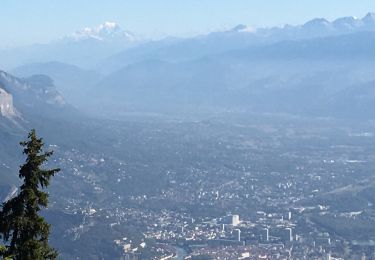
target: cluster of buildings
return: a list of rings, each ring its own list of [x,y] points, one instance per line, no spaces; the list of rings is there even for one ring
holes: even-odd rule
[[[280,143],[286,142],[282,137],[293,143],[294,136],[275,136],[261,144],[239,141],[233,154],[222,154],[218,152],[215,156],[226,159],[223,163],[207,164],[208,160],[200,162],[193,161],[182,166],[148,165],[133,165],[117,158],[82,153],[76,150],[67,151],[55,162],[68,173],[56,178],[66,182],[70,174],[75,178],[71,185],[78,185],[84,192],[73,194],[63,194],[58,201],[52,201],[51,206],[63,208],[67,214],[81,214],[85,216],[84,221],[72,229],[76,235],[93,227],[89,225],[104,225],[111,234],[113,229],[119,229],[124,234],[112,239],[114,248],[124,257],[142,259],[142,255],[147,253],[158,259],[192,259],[205,256],[218,259],[373,259],[375,250],[375,233],[371,231],[371,223],[375,224],[375,211],[371,203],[361,206],[361,210],[348,209],[341,207],[343,202],[330,200],[344,187],[352,185],[356,182],[355,172],[364,177],[369,166],[366,162],[368,158],[350,159],[354,151],[362,151],[357,147],[326,146],[318,149],[308,142],[301,152],[282,149]],[[146,189],[126,190],[137,177],[133,169],[147,168],[145,173],[158,172],[158,183],[148,183]],[[362,233],[363,241],[359,241],[355,235],[339,232],[348,228],[339,223],[350,223],[355,231],[357,223],[365,223],[369,234]],[[126,230],[122,231],[121,227],[132,227],[141,239],[136,240]],[[317,137],[307,134],[299,137],[308,139]],[[343,153],[341,149],[352,149]]]

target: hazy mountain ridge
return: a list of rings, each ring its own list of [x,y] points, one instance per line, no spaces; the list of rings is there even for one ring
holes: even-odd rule
[[[15,117],[10,120],[4,117],[0,116],[3,121],[4,126],[0,127],[8,132],[12,132],[13,130],[19,134],[29,130],[37,125],[41,125],[42,128],[51,128],[50,124],[44,123],[56,120],[60,120],[64,122],[77,119],[82,117],[82,113],[71,105],[65,101],[65,99],[56,88],[52,79],[44,75],[35,75],[23,78],[16,77],[3,71],[0,71],[0,85],[12,96],[13,102],[13,106],[17,113]]]
[[[370,13],[363,18],[345,17],[330,21],[323,19],[314,19],[302,25],[255,29],[242,24],[230,30],[217,32],[186,39],[168,39],[152,42],[145,42],[105,59],[98,65],[90,64],[98,70],[86,70],[79,67],[61,62],[34,63],[19,67],[13,70],[16,75],[27,77],[36,74],[44,74],[54,79],[59,90],[77,106],[95,112],[111,107],[115,114],[121,110],[128,111],[160,112],[168,109],[187,110],[198,107],[210,109],[251,110],[270,112],[277,111],[289,113],[307,113],[307,115],[328,116],[360,113],[367,118],[373,117],[366,106],[371,106],[371,101],[363,102],[361,96],[370,92],[373,80],[371,67],[375,57],[375,53],[372,47],[375,43],[375,15]],[[133,35],[124,31],[114,23],[107,23],[96,28],[85,28],[67,41],[91,44],[107,44],[106,37],[110,40],[118,37],[133,40]],[[359,111],[348,111],[341,105],[343,100],[351,102]],[[88,92],[92,95],[90,99],[85,98]],[[372,100],[372,95],[368,95],[366,100]],[[93,49],[87,48],[87,54]],[[358,68],[353,67],[354,62]]]
[[[117,24],[113,22],[106,22],[96,27],[87,27],[63,38],[50,43],[33,45],[0,51],[1,66],[9,70],[19,66],[31,63],[58,61],[86,68],[94,68],[106,73],[115,71],[129,64],[151,58],[172,61],[184,61],[232,50],[253,46],[276,43],[281,41],[310,39],[318,37],[324,37],[368,31],[375,31],[375,16],[372,12],[361,19],[350,17],[339,18],[331,22],[322,18],[314,19],[302,25],[254,29],[245,25],[239,25],[230,30],[213,32],[206,35],[201,35],[190,38],[169,38],[156,41],[147,41],[128,31],[124,30]]]
[[[1,61],[0,66],[8,70],[13,69],[16,67],[31,63],[35,63],[57,61],[67,63],[86,68],[91,67],[101,60],[115,53],[134,46],[143,41],[131,33],[120,28],[117,24],[107,22],[94,28],[85,28],[63,38],[49,43],[37,44],[0,51],[0,57]]]
[[[371,91],[373,84],[375,72],[372,68],[375,60],[375,54],[372,47],[375,43],[375,32],[363,32],[351,34],[294,41],[286,41],[263,46],[253,46],[182,62],[168,62],[161,60],[148,60],[127,66],[120,70],[105,77],[96,88],[95,94],[100,96],[97,102],[111,100],[112,104],[122,104],[123,109],[133,110],[160,111],[209,107],[213,109],[246,110],[250,111],[295,113],[304,115],[373,118],[372,101],[375,97]],[[352,109],[346,109],[345,102],[352,104]],[[366,103],[362,97],[366,96]]]
[[[57,107],[62,107],[66,105],[64,99],[55,88],[52,79],[44,75],[34,75],[30,77],[22,79],[13,76],[5,72],[0,71],[0,83],[13,97],[15,106],[24,109],[28,107],[31,109],[35,108],[36,106],[49,105]]]
[[[273,35],[284,34],[284,39],[287,39],[289,36],[289,40],[307,39],[311,38],[320,37],[332,36],[351,33],[367,31],[375,31],[375,13],[369,13],[362,18],[350,17],[342,17],[329,22],[327,19],[321,18],[316,18],[309,21],[302,25],[293,26],[287,25],[281,28],[273,28],[269,30],[265,29],[261,29],[258,33],[261,35],[268,36]]]
[[[254,29],[245,25],[239,25],[229,30],[209,33],[210,34],[185,39],[163,40],[156,42],[150,42],[122,52],[114,55],[100,63],[97,67],[97,69],[106,73],[116,71],[127,65],[149,59],[158,59],[173,62],[180,62],[197,59],[205,56],[214,55],[229,51],[251,47],[260,47],[286,41],[298,41],[311,39],[344,35],[349,34],[375,31],[375,14],[369,13],[361,19],[350,17],[339,18],[331,22],[323,18],[319,18],[309,21],[302,25],[293,26],[289,25],[282,27],[264,28]]]
[[[92,91],[92,87],[103,77],[97,72],[80,68],[74,65],[53,61],[55,62],[39,63],[33,63],[18,67],[10,72],[13,74],[20,77],[29,77],[36,74],[48,75],[48,77],[52,78],[56,87],[62,94],[69,104],[71,104],[78,108],[82,108],[86,105],[84,101],[88,92]]]

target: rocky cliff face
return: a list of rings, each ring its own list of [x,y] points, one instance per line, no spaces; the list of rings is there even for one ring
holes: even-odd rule
[[[36,75],[26,78],[17,78],[3,71],[0,71],[0,118],[3,117],[14,119],[15,118],[24,118],[25,114],[34,115],[44,115],[48,114],[53,115],[62,112],[67,107],[64,99],[56,89],[52,81],[49,77],[42,75]]]
[[[11,94],[7,93],[4,89],[0,88],[0,115],[4,117],[11,118],[15,117],[17,114],[15,109],[13,105],[13,98]]]

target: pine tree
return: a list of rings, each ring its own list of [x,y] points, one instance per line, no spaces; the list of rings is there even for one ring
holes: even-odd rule
[[[28,140],[20,143],[23,148],[23,152],[26,156],[26,162],[20,167],[19,176],[23,181],[19,194],[13,198],[4,203],[0,212],[0,235],[6,244],[3,248],[2,256],[6,258],[27,260],[54,259],[58,256],[57,251],[49,246],[48,241],[50,230],[50,225],[38,214],[41,209],[47,207],[48,203],[48,193],[41,191],[48,186],[51,177],[61,169],[55,169],[47,170],[42,168],[43,165],[54,152],[44,152],[43,147],[44,144],[42,139],[38,139],[34,129],[28,134]]]

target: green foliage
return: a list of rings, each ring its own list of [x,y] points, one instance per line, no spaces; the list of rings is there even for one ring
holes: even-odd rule
[[[23,181],[19,194],[13,198],[4,203],[0,212],[0,234],[7,245],[1,249],[1,255],[5,258],[9,257],[13,259],[35,260],[38,259],[54,259],[58,256],[57,251],[49,246],[48,241],[50,230],[50,225],[38,214],[40,210],[48,205],[48,193],[41,191],[48,186],[50,179],[59,169],[46,170],[41,168],[52,154],[52,152],[43,152],[43,139],[38,139],[34,129],[28,134],[28,140],[20,143],[24,148],[23,152],[27,156],[25,164],[20,167],[19,176]]]
[[[0,256],[2,256],[6,251],[6,250],[5,246],[0,245]]]

